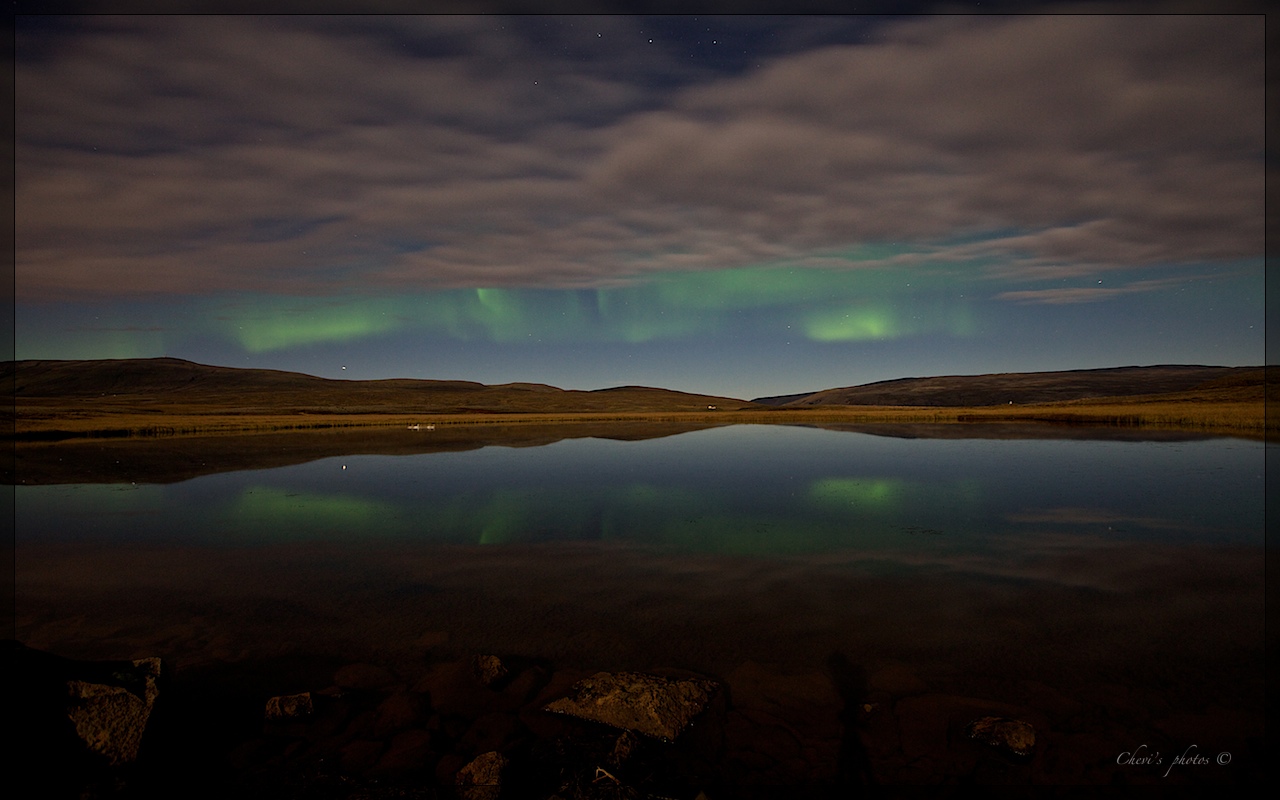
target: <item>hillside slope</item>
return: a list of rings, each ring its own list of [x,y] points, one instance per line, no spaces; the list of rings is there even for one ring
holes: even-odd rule
[[[757,399],[752,402],[779,407],[801,407],[855,405],[961,407],[1075,401],[1092,398],[1152,395],[1230,386],[1252,381],[1262,384],[1262,367],[1220,367],[1193,365],[1139,366],[1087,370],[895,379],[856,386],[829,389],[805,395]]]
[[[335,380],[282,371],[209,366],[172,358],[87,361],[19,361],[0,364],[0,379],[13,380],[17,408],[80,408],[97,412],[112,409],[146,412],[151,409],[168,412],[194,408],[249,413],[372,413],[385,412],[458,413],[661,411],[705,411],[710,406],[731,410],[755,407],[746,401],[644,387],[621,387],[590,391],[569,390],[523,382],[490,387],[476,382],[405,379],[361,381]]]

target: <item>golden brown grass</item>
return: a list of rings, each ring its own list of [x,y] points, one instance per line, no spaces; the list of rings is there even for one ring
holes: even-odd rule
[[[1205,383],[1190,391],[1069,401],[969,407],[917,406],[818,405],[782,407],[640,387],[627,387],[593,392],[426,381],[330,381],[296,374],[238,370],[163,360],[119,364],[26,362],[16,374],[17,388],[11,428],[20,440],[96,436],[174,436],[406,426],[417,423],[444,426],[629,422],[695,424],[785,423],[838,424],[1041,422],[1192,430],[1259,437],[1277,434],[1277,419],[1267,420],[1265,400],[1280,400],[1273,370],[1252,370]]]
[[[1276,400],[1277,387],[1257,376],[1183,392],[1031,404],[970,407],[914,406],[844,406],[772,407],[732,400],[632,388],[600,392],[519,392],[502,390],[477,393],[434,392],[294,393],[251,392],[201,396],[176,392],[88,397],[17,397],[12,428],[20,440],[94,436],[174,436],[377,427],[405,427],[416,423],[440,426],[634,422],[694,424],[804,423],[821,424],[1041,422],[1193,430],[1261,438],[1278,435],[1276,415],[1267,420],[1266,399]]]
[[[522,413],[406,413],[384,412],[346,413],[240,413],[217,409],[176,409],[159,413],[113,412],[47,409],[32,414],[31,409],[19,408],[15,428],[19,438],[53,438],[63,436],[170,436],[279,431],[297,431],[363,427],[405,427],[417,423],[437,426],[643,422],[727,424],[775,423],[955,423],[1012,421],[1188,429],[1259,437],[1276,432],[1267,426],[1263,401],[1196,402],[1172,399],[1143,402],[1125,398],[1106,401],[1039,404],[1019,406],[957,407],[854,406],[783,409],[704,411],[649,411]]]

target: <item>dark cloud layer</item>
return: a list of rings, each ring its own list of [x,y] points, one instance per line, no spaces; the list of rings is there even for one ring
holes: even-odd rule
[[[1257,258],[1263,250],[1264,19],[1259,16],[1058,16],[1034,17],[924,17],[890,20],[812,18],[681,21],[622,18],[393,17],[389,18],[96,17],[19,25],[17,66],[17,283],[19,300],[241,290],[302,294],[474,286],[602,286],[658,272],[781,262],[820,265],[853,245],[882,243],[911,246],[898,263],[974,262],[1003,280],[1012,301],[1065,303],[1084,298],[1008,287],[1009,281],[1090,275],[1104,270]]]

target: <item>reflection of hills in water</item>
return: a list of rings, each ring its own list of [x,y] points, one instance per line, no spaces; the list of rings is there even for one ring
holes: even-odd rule
[[[568,439],[593,438],[629,441],[656,439],[720,426],[707,423],[674,423],[649,421],[625,423],[525,424],[503,425],[441,425],[433,430],[370,428],[324,432],[299,432],[214,436],[75,440],[46,444],[27,443],[16,449],[15,477],[5,483],[32,485],[76,483],[174,483],[205,475],[252,469],[270,469],[334,457],[364,455],[410,455],[474,450],[486,447],[539,447]],[[1197,432],[1041,423],[1010,422],[953,424],[906,423],[846,424],[791,424],[784,427],[800,427],[905,439],[1003,439],[1179,442],[1208,440],[1216,437]]]
[[[406,455],[473,450],[489,446],[536,447],[574,438],[596,438],[632,441],[660,438],[716,426],[709,424],[644,422],[595,424],[438,425],[434,430],[408,430],[401,428],[369,428],[323,432],[298,432],[215,436],[111,439],[82,439],[50,444],[26,444],[16,449],[15,477],[10,483],[25,485],[76,483],[173,483],[204,475],[251,469],[267,469],[304,463],[325,458],[360,455]]]
[[[1183,443],[1086,441],[905,439],[792,426],[733,426],[638,440],[633,430],[596,426],[521,430],[519,439],[470,439],[459,425],[455,441],[423,442],[431,437],[407,430],[385,431],[381,441],[365,441],[360,433],[166,440],[125,450],[113,442],[88,463],[74,455],[82,444],[20,449],[61,455],[63,472],[16,488],[18,537],[24,541],[100,538],[112,541],[167,541],[180,531],[183,542],[280,543],[427,542],[452,546],[595,542],[747,556],[767,556],[857,551],[939,565],[957,556],[969,570],[1018,542],[1025,557],[1027,540],[1113,543],[1119,539],[1251,542],[1259,528],[1260,444],[1227,439]],[[223,471],[175,481],[172,444],[203,442],[223,446],[222,460],[198,451],[180,453],[191,470]],[[246,456],[235,448],[246,439],[257,439],[255,458],[291,462],[272,468],[242,469]],[[145,480],[149,468],[166,482]]]
[[[1190,431],[1081,425],[1077,423],[1059,424],[1048,422],[999,422],[987,423],[969,422],[964,424],[940,423],[816,424],[808,426],[828,430],[907,439],[1013,439],[1176,442],[1185,441],[1201,441],[1220,437],[1216,435]]]

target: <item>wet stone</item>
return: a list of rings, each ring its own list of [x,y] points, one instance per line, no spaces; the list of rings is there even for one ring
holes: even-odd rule
[[[547,704],[545,710],[569,715],[646,735],[665,741],[674,741],[706,707],[712,694],[718,689],[717,683],[702,679],[672,679],[634,672],[600,672],[573,685],[567,696]]]
[[[270,697],[266,704],[264,717],[267,722],[275,722],[304,719],[310,717],[314,711],[313,699],[310,691],[298,694]]]
[[[967,762],[969,756],[960,750],[953,751],[950,745],[951,737],[962,734],[962,727],[970,721],[985,716],[1012,718],[1025,718],[1029,709],[986,699],[938,694],[930,694],[901,699],[894,704],[894,713],[898,722],[901,749],[906,756],[913,759],[926,757],[942,763],[957,760]]]
[[[503,775],[510,761],[498,752],[488,752],[480,755],[457,771],[455,781],[459,795],[466,800],[496,800],[501,792]]]
[[[158,657],[132,661],[131,665],[115,670],[109,678],[110,683],[93,680],[70,680],[66,682],[67,700],[67,715],[74,726],[76,734],[89,750],[104,757],[108,763],[114,766],[133,762],[137,757],[142,738],[159,692],[157,684],[161,671],[161,661]]]
[[[974,720],[966,726],[965,733],[968,737],[992,748],[1003,755],[1020,762],[1028,761],[1034,756],[1036,741],[1035,728],[1028,723],[1020,720],[1002,717],[986,716]]]
[[[509,671],[507,667],[499,656],[489,655],[478,655],[473,659],[472,666],[473,673],[483,686],[492,688],[506,677]]]

